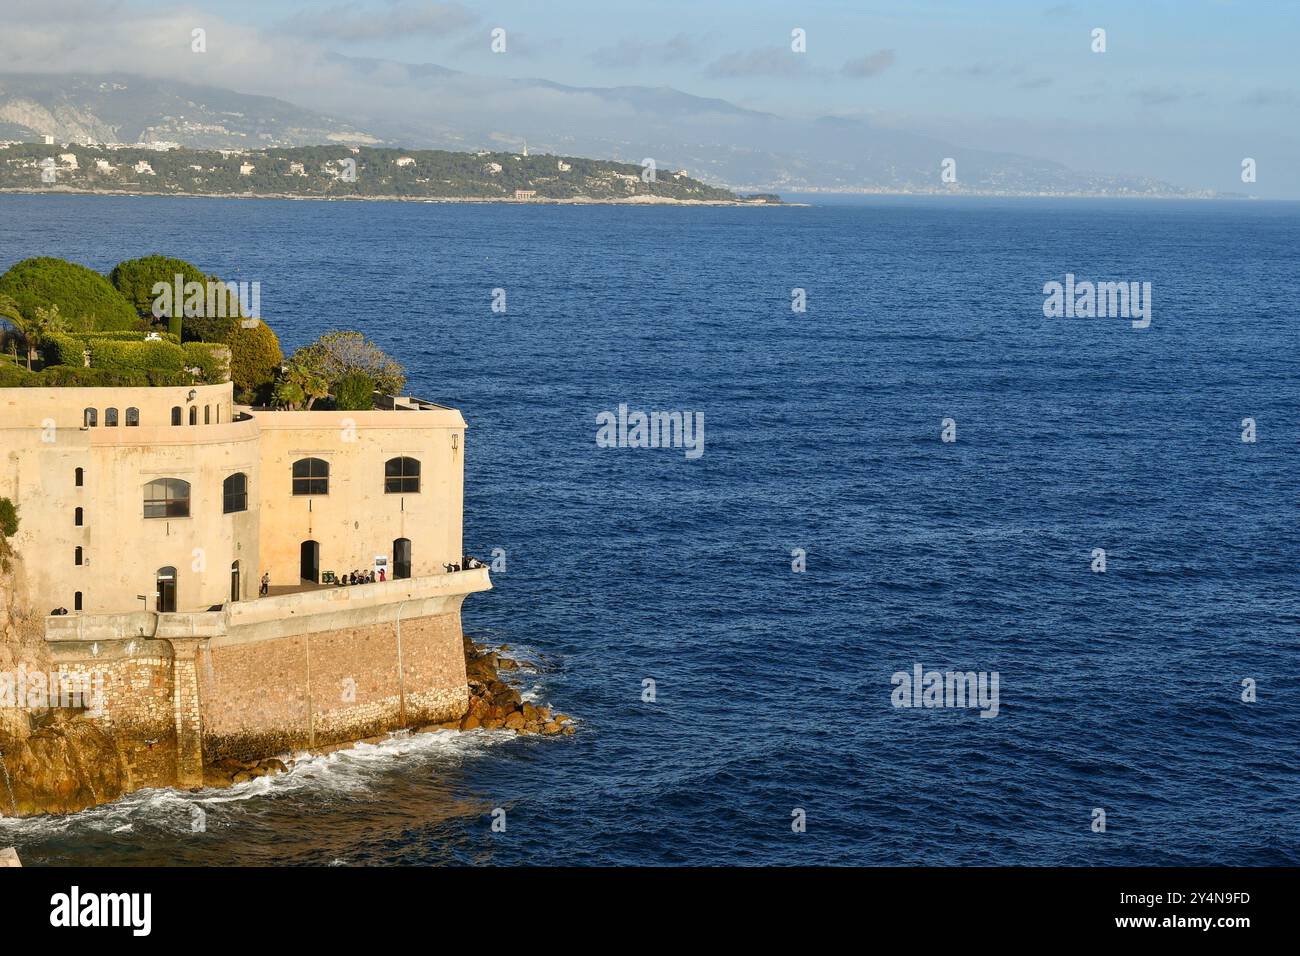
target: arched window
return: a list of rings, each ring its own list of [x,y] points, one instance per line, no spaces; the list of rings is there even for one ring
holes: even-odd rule
[[[205,405],[204,410],[204,424],[206,425],[211,424],[211,406]]]
[[[83,410],[83,427],[96,427],[98,423],[98,418],[96,409],[92,408],[87,408]]]
[[[134,407],[127,407],[125,417],[125,425],[128,427],[139,427],[139,409]]]
[[[84,556],[83,547],[77,546],[74,550],[74,565],[79,566],[83,566]]]
[[[119,422],[118,409],[113,407],[105,409],[105,419],[104,421],[105,427],[117,427]]]
[[[219,404],[216,408],[216,423],[219,424],[221,423],[221,407]]]
[[[420,489],[420,463],[417,459],[406,457],[399,457],[388,460],[385,464],[385,493],[391,494],[398,493],[418,493]]]
[[[293,463],[292,470],[292,494],[296,496],[309,495],[327,495],[329,490],[329,463],[319,458],[304,458]]]
[[[83,526],[84,520],[84,512],[82,507],[76,507],[74,511],[74,525],[78,527]]]
[[[77,467],[74,473],[75,487],[82,487],[84,483],[84,469],[80,467]]]
[[[83,610],[83,594],[80,590],[74,593],[74,611],[79,612]]]
[[[183,424],[182,411],[181,407],[176,406],[171,409],[171,424],[174,426],[179,426]]]
[[[190,484],[182,479],[170,478],[160,478],[151,481],[145,485],[144,498],[144,518],[171,518],[188,517],[190,513]]]
[[[197,406],[191,406],[189,410],[189,424],[193,426],[197,424],[197,413],[198,411]]]
[[[230,598],[232,602],[240,601],[241,592],[240,562],[236,560],[231,564],[231,575]]]
[[[236,473],[225,479],[223,483],[223,513],[243,512],[247,510],[247,476],[242,473]]]

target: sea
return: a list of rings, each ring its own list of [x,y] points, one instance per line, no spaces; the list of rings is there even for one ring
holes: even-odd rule
[[[26,864],[329,865],[1298,865],[1300,856],[1300,202],[812,197],[785,208],[510,205],[84,196],[0,195],[0,271],[26,256],[60,256],[107,272],[117,261],[158,251],[230,280],[260,282],[262,312],[289,351],[332,329],[359,329],[406,365],[412,395],[461,409],[466,419],[465,550],[496,565],[493,590],[465,601],[465,632],[531,664],[515,676],[526,697],[576,718],[572,737],[518,737],[506,731],[404,735],[299,761],[289,774],[196,794],[152,789],[72,816],[0,821],[0,845],[15,845]],[[1150,319],[1045,315],[1046,285],[1073,281],[1150,283]],[[597,439],[619,407],[704,422],[698,450]],[[905,692],[916,670],[980,674],[996,705]]]

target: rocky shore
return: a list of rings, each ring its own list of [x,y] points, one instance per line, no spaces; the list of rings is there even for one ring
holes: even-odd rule
[[[438,725],[439,729],[471,730],[480,728],[487,730],[502,729],[513,730],[522,735],[569,735],[577,732],[572,718],[522,700],[520,692],[501,679],[500,672],[518,670],[521,662],[504,655],[510,649],[506,644],[496,649],[478,647],[467,636],[464,641],[470,700],[468,712],[460,721]]]
[[[134,789],[121,741],[81,710],[0,706],[0,816],[25,816],[46,813],[70,813],[112,801]],[[466,637],[464,643],[469,699],[467,712],[460,720],[412,729],[427,732],[441,730],[511,730],[521,735],[558,736],[576,733],[573,719],[523,700],[519,691],[500,675],[532,666],[508,656],[509,647],[479,647]],[[40,616],[18,608],[14,600],[16,574],[21,573],[21,562],[0,536],[0,674],[48,673],[53,669]],[[250,761],[224,759],[203,767],[203,784],[209,787],[224,787],[287,771],[294,763],[292,755],[284,754]],[[344,749],[358,742],[337,743],[326,750]]]

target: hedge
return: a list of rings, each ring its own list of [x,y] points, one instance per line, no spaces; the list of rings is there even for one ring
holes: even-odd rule
[[[145,335],[150,333],[138,331],[99,331],[95,332],[77,333],[77,337],[85,340],[94,339],[117,341],[131,341],[140,342],[145,340]],[[176,336],[169,332],[154,328],[151,333],[159,335],[165,341],[169,341],[180,345],[180,337]]]
[[[186,372],[152,370],[145,372],[63,366],[51,366],[39,372],[29,372],[12,365],[0,364],[0,388],[11,387],[116,387],[181,386],[193,384],[193,377]]]
[[[47,366],[55,366],[84,367],[85,339],[60,333],[56,333],[47,337],[42,346],[41,351]]]
[[[186,353],[182,347],[168,341],[126,342],[91,338],[87,343],[90,354],[90,365],[92,369],[103,369],[120,372],[148,372],[182,373],[186,366]]]

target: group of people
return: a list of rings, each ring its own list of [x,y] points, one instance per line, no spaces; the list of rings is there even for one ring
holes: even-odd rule
[[[475,557],[468,555],[463,558],[462,563],[448,563],[442,566],[449,572],[457,572],[463,570],[482,568],[486,566]]]
[[[346,574],[336,574],[332,572],[325,572],[322,579],[322,583],[343,586],[381,582],[386,581],[386,569],[380,568],[377,572],[373,570],[355,570]]]

